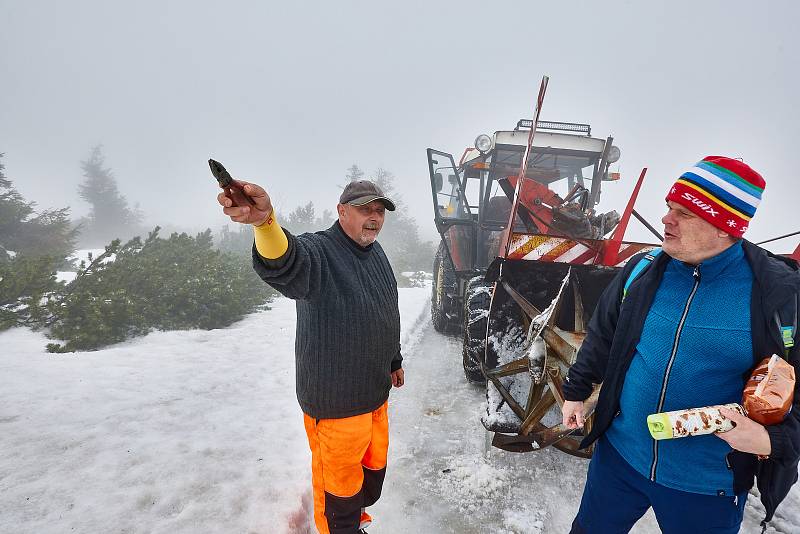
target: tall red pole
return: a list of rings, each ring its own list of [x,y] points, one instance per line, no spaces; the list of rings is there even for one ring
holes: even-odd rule
[[[532,148],[533,140],[547,87],[549,80],[549,76],[543,76],[538,95],[532,123],[525,151],[521,159],[521,163],[512,203],[512,207],[509,221],[507,227],[507,237],[503,256],[507,257],[510,247],[513,231],[513,224],[515,220],[519,201],[520,192],[527,168],[528,158]]]

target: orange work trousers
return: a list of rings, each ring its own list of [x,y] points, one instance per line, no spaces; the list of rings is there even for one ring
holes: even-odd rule
[[[361,524],[368,524],[372,518],[363,510],[377,501],[380,496],[386,469],[388,444],[388,425],[387,402],[371,413],[338,419],[316,419],[304,414],[304,421],[312,456],[312,479],[314,499],[314,520],[320,534],[356,534]]]

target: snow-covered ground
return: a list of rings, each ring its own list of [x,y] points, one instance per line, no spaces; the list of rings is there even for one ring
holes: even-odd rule
[[[294,302],[280,298],[269,310],[251,315],[229,328],[211,331],[159,332],[97,352],[56,355],[45,353],[46,339],[40,334],[19,328],[0,334],[0,533],[306,533],[311,532],[310,460],[301,415],[294,396]],[[480,420],[485,391],[465,383],[461,370],[460,340],[435,333],[429,324],[429,288],[400,289],[402,336],[407,386],[393,391],[390,403],[391,440],[387,478],[382,499],[372,510],[376,520],[371,530],[382,534],[493,533],[535,534],[567,532],[580,500],[587,463],[550,449],[521,455],[488,449]],[[800,532],[800,492],[796,487],[779,510],[774,532]],[[757,532],[762,511],[751,496],[742,532]],[[635,526],[634,532],[658,532],[651,513]]]

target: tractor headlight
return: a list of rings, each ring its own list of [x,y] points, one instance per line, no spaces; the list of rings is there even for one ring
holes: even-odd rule
[[[491,148],[492,141],[490,136],[485,134],[480,134],[482,135],[477,136],[475,140],[474,145],[477,150],[482,153],[488,152]]]
[[[608,163],[615,163],[620,159],[621,153],[620,149],[616,146],[612,145],[609,150],[607,159]]]

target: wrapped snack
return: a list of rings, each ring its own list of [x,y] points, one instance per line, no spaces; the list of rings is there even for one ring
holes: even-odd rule
[[[744,389],[742,403],[749,418],[763,425],[770,425],[782,422],[792,405],[795,385],[795,377],[794,368],[787,362],[775,354],[771,358],[763,359],[753,372]]]
[[[657,440],[677,438],[721,432],[725,432],[733,428],[732,422],[720,414],[719,409],[723,407],[737,412],[742,415],[746,415],[742,406],[736,403],[719,405],[652,414],[647,417],[647,423],[651,436]]]

